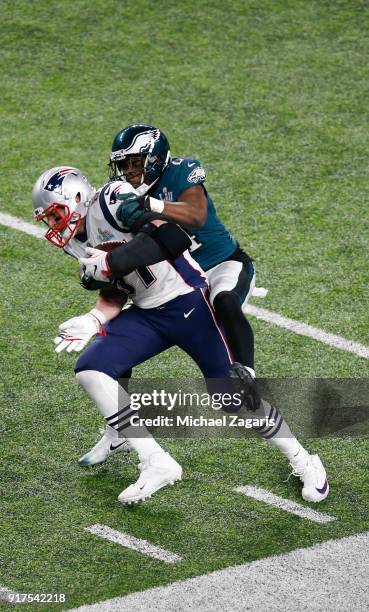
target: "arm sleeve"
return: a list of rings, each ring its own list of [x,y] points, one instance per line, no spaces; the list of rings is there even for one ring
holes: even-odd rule
[[[108,254],[107,261],[113,278],[120,278],[132,272],[139,267],[150,265],[166,260],[174,260],[182,254],[191,245],[191,241],[187,233],[178,225],[171,221],[167,221],[158,227],[149,221],[142,224],[137,234],[131,241],[124,245],[115,249]]]
[[[128,243],[115,249],[108,254],[107,261],[113,278],[120,278],[132,272],[138,267],[150,265],[157,263],[166,259],[166,255],[160,245],[150,236],[145,233],[140,232]]]

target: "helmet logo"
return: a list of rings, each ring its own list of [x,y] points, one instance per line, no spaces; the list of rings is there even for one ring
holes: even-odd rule
[[[130,146],[125,149],[125,154],[135,154],[148,152],[151,144],[159,139],[160,133],[161,132],[157,129],[152,130],[137,134],[134,138]]]
[[[75,172],[73,168],[67,167],[63,167],[58,172],[51,176],[47,183],[44,187],[45,190],[51,191],[55,191],[61,193],[61,187],[65,177],[70,174]]]

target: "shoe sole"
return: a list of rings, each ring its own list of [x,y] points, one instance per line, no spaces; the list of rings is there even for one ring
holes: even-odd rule
[[[123,504],[127,504],[128,505],[137,503],[141,501],[145,501],[147,499],[151,498],[153,494],[168,485],[173,485],[177,482],[182,480],[182,476],[178,476],[180,477],[170,479],[165,481],[158,486],[146,491],[142,495],[137,495],[128,499],[126,498],[122,498],[118,497],[118,501]]]

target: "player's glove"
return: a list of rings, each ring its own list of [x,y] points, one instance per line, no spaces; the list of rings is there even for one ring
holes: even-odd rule
[[[59,353],[65,349],[68,353],[74,351],[79,352],[84,348],[91,338],[99,334],[104,336],[106,333],[102,325],[107,321],[105,315],[97,309],[92,309],[89,313],[76,317],[74,317],[66,321],[59,326],[59,335],[53,340],[56,345],[55,351]]]
[[[164,202],[155,198],[150,197],[147,195],[139,195],[133,192],[131,193],[118,193],[116,197],[121,203],[116,213],[118,218],[124,226],[130,229],[137,220],[146,212],[162,212],[164,208]]]
[[[94,291],[102,289],[109,287],[111,283],[110,279],[106,279],[105,281],[98,281],[93,278],[88,274],[87,274],[85,270],[85,266],[81,266],[79,271],[80,283],[83,288],[90,291]]]
[[[259,408],[261,400],[258,388],[257,381],[253,377],[247,367],[235,361],[231,366],[229,374],[233,382],[234,387],[241,397],[242,405],[248,410],[255,412]]]
[[[86,247],[86,253],[89,257],[83,257],[79,259],[79,263],[84,266],[84,273],[96,281],[105,281],[109,280],[110,272],[109,266],[107,260],[108,253],[104,251],[90,247]]]

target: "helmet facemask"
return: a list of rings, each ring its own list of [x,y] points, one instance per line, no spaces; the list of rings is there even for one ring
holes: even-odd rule
[[[124,180],[132,184],[133,187],[137,187],[143,184],[145,178],[144,173],[144,169],[147,156],[139,154],[125,155],[121,154],[120,159],[114,162],[110,161],[110,165],[112,172],[110,176],[111,180],[117,179]]]
[[[50,243],[59,248],[64,248],[74,235],[82,218],[81,212],[71,211],[68,206],[56,203],[53,203],[45,210],[41,208],[34,211],[34,216],[37,221],[43,221],[49,228],[45,234],[45,237]],[[56,217],[56,219],[52,226],[50,226],[50,217]]]

